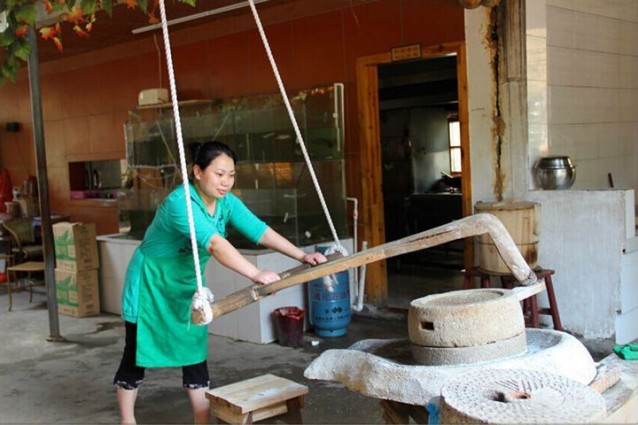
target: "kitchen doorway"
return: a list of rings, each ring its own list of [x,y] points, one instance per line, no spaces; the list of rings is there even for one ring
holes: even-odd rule
[[[465,53],[463,43],[452,43],[424,49],[420,59],[394,62],[390,53],[360,58],[357,63],[358,100],[360,115],[360,142],[364,236],[371,247],[431,228],[471,214],[471,197],[470,176]],[[408,307],[411,300],[425,295],[462,288],[461,270],[474,256],[469,241],[456,241],[444,246],[430,248],[368,265],[366,292],[368,303],[402,309]]]
[[[392,241],[439,226],[463,217],[461,184],[463,173],[460,154],[459,105],[456,56],[451,55],[432,58],[378,65],[379,114],[382,173],[382,188],[384,207],[384,227],[386,241]],[[388,287],[388,307],[407,309],[411,300],[422,296],[461,288],[462,282],[461,270],[464,266],[464,244],[462,240],[392,258],[387,261]]]

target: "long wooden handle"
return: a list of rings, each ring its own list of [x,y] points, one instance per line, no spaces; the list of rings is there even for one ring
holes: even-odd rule
[[[306,270],[313,266],[307,263],[301,265],[283,272],[279,274],[280,279],[285,279],[293,275],[297,274]],[[336,252],[332,254],[327,255],[326,257],[328,261],[334,260],[343,257],[341,253]]]
[[[212,303],[211,307],[215,318],[236,310],[261,299],[270,294],[295,285],[370,263],[426,248],[443,244],[457,239],[489,233],[499,253],[517,281],[526,286],[533,284],[537,281],[536,276],[525,261],[513,240],[499,219],[492,214],[482,213],[466,217],[438,227],[391,242],[348,256],[339,258],[331,257],[330,261],[316,266],[311,267],[304,265],[288,271],[281,274],[282,279],[273,283],[261,286],[254,285],[240,290]]]
[[[545,290],[546,288],[545,282],[542,280],[540,280],[535,283],[529,286],[520,286],[513,289],[513,295],[517,298],[518,302],[523,300],[539,293]]]

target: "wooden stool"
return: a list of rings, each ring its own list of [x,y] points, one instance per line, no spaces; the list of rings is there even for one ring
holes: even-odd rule
[[[11,275],[12,273],[16,283],[17,283],[18,273],[27,273],[29,288],[30,295],[29,298],[29,302],[32,302],[33,289],[33,281],[31,278],[31,274],[35,272],[44,272],[44,262],[26,262],[17,265],[11,266],[6,268],[7,274],[7,288],[8,292],[9,304],[8,310],[11,311],[12,309],[12,282]]]
[[[548,297],[549,304],[549,308],[538,308],[536,294],[523,301],[523,309],[526,320],[526,325],[535,328],[540,328],[539,317],[540,314],[551,316],[555,330],[561,331],[563,330],[560,318],[551,276],[555,273],[555,270],[539,268],[534,270],[538,280],[544,279]],[[514,285],[517,281],[512,274],[503,274],[482,269],[479,267],[474,267],[468,270],[463,270],[464,276],[464,289],[470,289],[474,287],[472,280],[475,276],[479,278],[481,288],[491,288],[491,276],[496,276],[500,278],[503,288],[512,289]]]
[[[290,413],[288,423],[303,423],[300,411],[304,404],[304,397],[308,392],[308,387],[271,374],[260,376],[206,391],[206,396],[210,402],[210,409],[211,415],[224,422],[234,424],[248,424],[283,414]]]

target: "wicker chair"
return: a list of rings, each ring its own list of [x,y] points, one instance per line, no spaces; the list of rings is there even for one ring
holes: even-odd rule
[[[2,222],[2,225],[11,237],[12,246],[11,251],[14,256],[14,263],[17,264],[27,261],[41,261],[43,258],[43,248],[41,244],[36,241],[34,233],[33,223],[31,218],[16,218]]]

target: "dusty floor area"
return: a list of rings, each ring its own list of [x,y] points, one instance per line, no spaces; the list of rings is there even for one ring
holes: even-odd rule
[[[33,303],[28,303],[28,292],[14,294],[14,310],[7,312],[7,297],[3,286],[0,290],[0,330],[3,340],[0,358],[0,423],[86,423],[97,424],[114,423],[118,421],[112,378],[120,359],[125,330],[120,318],[110,314],[78,319],[60,316],[60,332],[67,342],[47,342],[50,328],[44,293],[35,293]],[[238,341],[223,337],[210,336],[209,366],[214,388],[269,372],[309,386],[309,392],[303,412],[304,424],[365,424],[384,423],[379,400],[350,391],[340,384],[304,379],[303,373],[308,364],[322,352],[330,348],[345,348],[362,339],[375,338],[408,338],[404,315],[396,312],[368,311],[363,315],[355,315],[345,336],[336,338],[319,338],[310,332],[306,332],[304,348],[282,347],[276,343],[262,345]],[[150,369],[138,399],[137,419],[139,423],[192,423],[189,406],[181,384],[181,371],[174,369]],[[613,341],[584,341],[596,360],[612,352]],[[313,346],[310,341],[317,341],[319,345]]]

